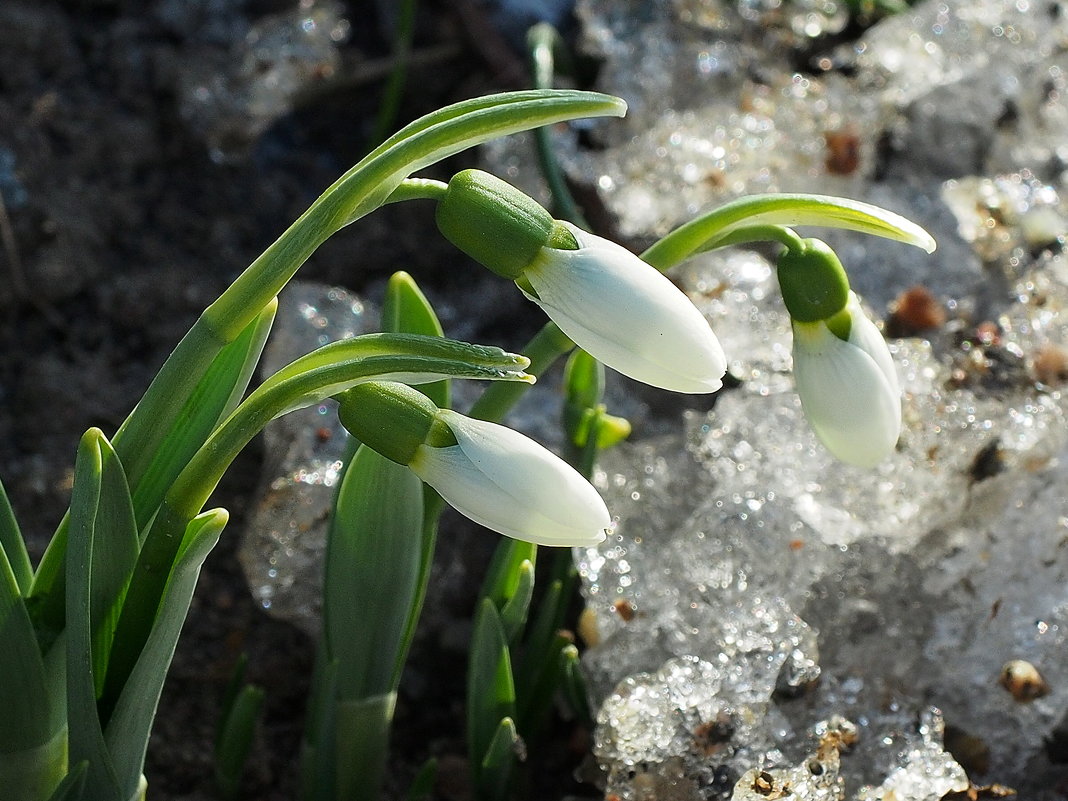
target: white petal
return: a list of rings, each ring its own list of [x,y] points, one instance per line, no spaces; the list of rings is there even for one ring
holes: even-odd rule
[[[851,291],[847,308],[851,315],[851,328],[848,343],[855,345],[872,357],[892,388],[895,395],[899,395],[899,385],[896,371],[884,337],[875,325],[864,312],[856,295]]]
[[[619,245],[567,225],[579,242],[580,250],[547,250],[524,274],[539,297],[531,297],[566,334],[589,353],[617,371],[648,384],[683,393],[711,393],[720,388],[727,364],[722,348],[703,315],[668,278]]]
[[[409,466],[453,507],[476,522],[508,536],[541,545],[562,546],[589,546],[602,541],[611,522],[607,508],[597,492],[579,473],[538,443],[506,427],[465,417],[448,409],[439,413],[457,438],[457,445],[442,449],[421,445]]]
[[[823,322],[807,324],[794,322],[794,353],[795,380],[806,418],[821,441],[840,460],[863,467],[872,467],[892,452],[900,432],[900,401],[896,378],[891,382],[881,365],[864,349],[836,337]],[[875,327],[861,314],[854,315],[852,331],[860,330],[859,336],[868,348],[874,345],[861,321]],[[893,368],[885,342],[875,329],[878,340],[874,353],[886,352],[886,360],[892,375]]]

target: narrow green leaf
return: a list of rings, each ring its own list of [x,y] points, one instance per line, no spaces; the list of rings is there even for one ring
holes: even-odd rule
[[[105,538],[98,515],[107,502],[102,502],[104,474],[103,434],[97,429],[90,429],[82,438],[77,453],[70,511],[69,539],[66,560],[67,704],[69,727],[69,751],[71,762],[87,762],[87,786],[93,790],[95,801],[127,801],[130,792],[124,793],[105,739],[96,703],[98,679],[93,651],[94,640],[93,621],[99,609],[93,610],[94,549],[96,537]]]
[[[302,742],[300,763],[301,801],[335,801],[334,787],[337,757],[335,740],[337,707],[336,700],[336,680],[337,666],[327,658],[325,644],[322,637],[317,648]]]
[[[268,304],[237,338],[219,352],[181,409],[172,425],[155,447],[151,460],[140,477],[128,476],[134,489],[133,493],[138,529],[142,528],[158,506],[173,480],[218,424],[234,410],[244,395],[258,363],[277,311],[277,301]],[[151,443],[145,443],[139,447],[146,447]]]
[[[197,348],[193,343],[200,339],[191,332],[175,352],[113,439],[112,445],[120,456],[134,495],[135,514],[140,531],[160,502],[162,495],[177,473],[201,445],[220,420],[230,413],[245,391],[274,318],[277,302],[271,299],[231,344],[201,343],[195,357],[185,352]],[[48,546],[35,574],[31,593],[32,615],[41,633],[57,633],[63,629],[65,576],[64,565],[69,517],[65,515]],[[174,367],[174,362],[183,362],[183,368]]]
[[[83,797],[85,787],[88,774],[88,763],[83,761],[73,766],[55,789],[51,796],[47,796],[48,801],[77,801]]]
[[[138,555],[138,536],[130,493],[122,466],[111,445],[99,430],[93,429],[100,455],[101,472],[99,498],[90,556],[91,574],[87,607],[90,615],[94,683],[97,698],[102,692],[111,647],[124,596]]]
[[[229,706],[227,715],[215,748],[215,778],[221,797],[227,801],[238,797],[240,783],[251,747],[255,728],[264,699],[264,689],[253,685],[243,685]]]
[[[431,757],[422,766],[411,783],[405,801],[430,801],[437,773],[437,760]]]
[[[803,194],[774,194],[744,197],[709,212],[679,227],[647,249],[640,257],[659,270],[665,270],[698,253],[718,247],[737,229],[764,226],[787,226],[808,225],[853,230],[910,244],[932,253],[937,244],[928,232],[900,215],[870,204],[838,197]]]
[[[21,750],[0,753],[0,786],[3,790],[5,798],[19,799],[19,801],[43,801],[54,797],[54,791],[67,773],[67,729],[62,725],[50,739],[34,747]],[[48,717],[46,713],[38,716],[44,719]]]
[[[553,701],[560,687],[560,653],[573,642],[560,630],[556,630],[547,645],[538,651],[529,646],[524,650],[523,675],[528,678],[529,684],[516,684],[522,691],[517,701],[517,725],[524,737],[534,739],[538,737],[548,722],[553,708]]]
[[[126,799],[134,793],[140,781],[149,734],[161,691],[203,562],[217,542],[229,516],[225,510],[215,509],[198,516],[188,525],[164,591],[156,620],[143,650],[123,689],[107,727],[106,737]]]
[[[46,712],[50,707],[45,669],[33,627],[19,592],[19,586],[5,552],[0,551],[0,643],[4,644],[0,653],[0,707],[3,711],[0,721],[0,758],[5,754],[16,754],[37,748],[50,739],[55,731],[54,723]]]
[[[478,784],[481,756],[487,754],[501,720],[515,717],[515,692],[508,648],[505,633],[497,608],[489,598],[483,598],[476,613],[472,638],[467,687],[467,729],[468,751]]]
[[[475,794],[478,801],[505,801],[510,797],[511,783],[521,743],[512,718],[504,718],[500,722],[481,761]]]
[[[32,568],[18,524],[7,496],[2,484],[0,482],[0,548],[6,557],[21,596],[29,593],[32,581]]]
[[[528,542],[507,538],[500,538],[486,572],[480,592],[480,598],[490,598],[499,611],[515,595],[520,583],[520,570],[524,562],[530,562],[532,566],[536,562],[537,546]]]
[[[373,799],[377,797],[384,773],[388,749],[389,733],[396,701],[396,692],[380,695],[339,701],[336,716],[336,776],[335,799]]]
[[[588,727],[592,727],[594,723],[589,701],[588,691],[577,647],[573,644],[568,644],[560,652],[560,663],[561,685],[565,699],[572,710],[583,724]]]
[[[317,377],[314,389],[296,399],[278,414],[313,403],[340,392],[360,379],[399,380],[408,383],[418,383],[448,376],[531,382],[523,371],[529,362],[525,357],[505,352],[499,348],[460,342],[439,337],[414,334],[366,334],[327,344],[285,366],[264,382],[253,395],[270,393],[277,387],[301,378],[311,386],[310,377]]]
[[[492,139],[542,126],[581,117],[622,116],[627,107],[619,98],[595,93],[570,90],[527,90],[472,99],[438,111],[412,123],[370,154],[354,168],[373,189],[353,204],[351,200],[341,205],[342,213],[338,220],[341,226],[349,224],[380,205],[403,180],[418,170]]]
[[[603,365],[582,349],[575,349],[569,356],[564,369],[564,392],[567,403],[583,409],[594,408],[602,402],[605,386],[605,374]]]
[[[423,483],[407,468],[386,459],[366,446],[360,446],[345,472],[335,508],[325,556],[323,607],[325,641],[329,658],[337,664],[337,698],[356,699],[388,693],[396,689],[395,678],[403,658],[403,633],[417,593],[423,517]]]
[[[526,623],[534,586],[534,565],[529,561],[525,561],[520,564],[517,574],[518,581],[515,591],[500,610],[501,621],[504,628],[506,639],[510,647],[514,647],[518,642],[524,630]]]
[[[407,272],[396,272],[389,279],[382,305],[381,326],[384,332],[415,334],[443,337],[443,330],[437,316],[429,302],[412,277]],[[448,379],[442,381],[425,384],[419,387],[420,391],[427,395],[439,408],[448,408],[450,404],[450,390]]]
[[[516,666],[517,710],[516,722],[519,730],[527,738],[535,737],[547,720],[558,685],[559,672],[558,668],[560,651],[572,641],[561,631],[570,595],[562,579],[553,580],[542,597],[530,625],[519,662]]]

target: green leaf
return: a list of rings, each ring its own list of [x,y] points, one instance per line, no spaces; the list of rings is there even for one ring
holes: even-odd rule
[[[51,706],[45,669],[33,627],[19,591],[19,586],[5,552],[0,551],[0,643],[4,644],[0,652],[0,708],[5,712],[0,718],[0,755],[24,752],[34,749],[51,739],[56,729],[55,724],[48,712]]]
[[[156,619],[144,648],[123,688],[106,730],[106,738],[122,786],[126,791],[123,801],[131,796],[139,784],[150,731],[161,691],[203,562],[217,542],[229,516],[225,510],[215,509],[198,516],[188,524],[164,590]]]
[[[227,708],[227,713],[215,746],[215,777],[221,798],[228,800],[237,798],[241,779],[251,747],[255,728],[264,699],[264,689],[253,685],[243,685]]]
[[[69,726],[69,750],[71,762],[87,762],[87,785],[100,801],[126,801],[131,793],[124,793],[105,739],[96,703],[101,664],[106,664],[106,656],[95,652],[97,641],[93,625],[99,622],[105,604],[98,603],[95,591],[96,560],[110,548],[108,522],[101,513],[103,509],[116,505],[113,498],[104,498],[114,493],[117,483],[112,476],[118,463],[105,456],[105,439],[99,429],[90,429],[81,440],[76,458],[66,565],[67,703]]]
[[[621,99],[597,93],[568,90],[528,90],[473,98],[433,112],[411,123],[374,150],[330,189],[343,190],[346,180],[365,173],[374,189],[347,209],[340,218],[342,226],[352,222],[377,207],[401,181],[418,170],[484,142],[514,133],[581,117],[623,116],[627,106]]]
[[[510,797],[511,781],[521,743],[512,718],[504,718],[500,722],[481,761],[475,795],[479,801],[504,801]]]
[[[515,595],[520,584],[520,570],[524,562],[536,563],[537,548],[534,544],[509,538],[503,538],[499,541],[486,573],[480,592],[480,598],[490,598],[499,611]]]
[[[412,334],[367,334],[327,344],[285,366],[263,383],[248,399],[274,393],[284,386],[291,401],[272,413],[276,416],[312,404],[339,393],[362,380],[396,380],[408,383],[419,383],[447,376],[531,382],[531,378],[523,371],[528,363],[527,358],[490,346],[477,345],[437,337]]]
[[[82,798],[88,774],[88,763],[84,761],[73,766],[55,789],[51,796],[48,796],[48,801],[77,801]]]
[[[336,681],[337,665],[327,659],[325,643],[321,637],[317,648],[302,742],[300,760],[301,801],[335,801],[334,785],[336,774],[336,746],[335,742],[337,705],[336,700]]]
[[[937,245],[928,232],[900,215],[870,204],[838,197],[803,194],[772,194],[744,197],[711,211],[677,228],[645,251],[640,258],[658,269],[663,271],[698,253],[710,250],[728,242],[737,243],[731,237],[738,229],[771,226],[788,226],[809,225],[853,230],[914,245],[931,253]]]
[[[382,305],[381,326],[384,332],[415,334],[443,337],[443,330],[437,316],[429,302],[412,277],[407,272],[396,272],[389,279]],[[440,408],[448,408],[450,404],[450,388],[448,379],[422,385],[418,388]]]
[[[166,489],[222,418],[231,412],[245,391],[274,318],[277,302],[272,299],[253,319],[235,341],[221,348],[202,345],[200,361],[185,360],[184,370],[169,368],[181,373],[171,381],[163,373],[155,379],[146,394],[115,435],[112,445],[120,456],[134,495],[135,516],[140,530],[154,512]],[[65,575],[64,564],[69,517],[64,517],[48,546],[35,574],[31,596],[38,629],[57,633],[63,628]],[[193,346],[179,345],[178,353]]]
[[[423,483],[408,469],[362,445],[344,473],[327,544],[323,599],[323,623],[328,659],[337,663],[337,698],[348,700],[380,695],[394,691],[405,654],[403,637],[406,623],[417,595],[423,518]]]
[[[468,751],[473,766],[477,785],[482,756],[488,753],[491,744],[496,736],[500,721],[505,718],[515,719],[515,692],[505,632],[497,608],[489,598],[483,598],[477,610],[472,637],[467,689],[467,729]]]
[[[336,713],[336,779],[335,798],[341,801],[345,799],[372,799],[377,796],[384,772],[388,748],[389,735],[396,699],[396,692],[364,698],[339,700]]]
[[[21,595],[25,595],[29,593],[32,581],[32,568],[18,524],[7,496],[0,482],[0,549],[4,554]]]
[[[599,405],[603,399],[605,383],[604,366],[582,349],[575,349],[568,358],[564,370],[564,392],[567,405],[583,409],[591,409]]]
[[[111,445],[98,429],[90,429],[100,453],[101,466],[99,499],[90,556],[91,573],[88,597],[81,600],[87,604],[75,609],[89,609],[92,640],[93,672],[97,697],[101,694],[110,651],[125,592],[138,555],[138,536],[130,493],[123,467]],[[67,618],[72,613],[68,607]]]
[[[558,684],[558,663],[560,651],[572,641],[560,631],[570,597],[562,580],[553,580],[542,597],[529,628],[521,659],[516,666],[517,708],[516,724],[524,737],[532,738],[546,721]]]
[[[501,620],[509,646],[515,646],[518,642],[525,627],[533,593],[535,576],[533,563],[527,560],[520,564],[517,574],[518,582],[515,591],[500,609]]]
[[[28,801],[42,801],[55,797],[55,788],[61,784],[67,772],[67,729],[61,726],[50,739],[34,747],[21,750],[0,753],[0,786],[4,792],[4,797]],[[45,720],[49,717],[45,714],[39,716]],[[7,729],[7,720],[3,725]]]
[[[137,451],[152,448],[149,462],[140,476],[129,476],[132,486],[138,529],[142,528],[161,501],[167,489],[181,470],[221,421],[233,411],[243,397],[258,363],[277,310],[277,301],[268,304],[234,341],[224,347],[215,358],[178,413],[173,423],[158,442],[142,436],[143,429],[126,423],[124,437],[139,437]]]
[[[584,674],[579,657],[578,650],[574,644],[568,644],[560,652],[560,663],[561,685],[564,696],[572,710],[585,726],[592,727],[594,722],[589,702],[589,697]]]

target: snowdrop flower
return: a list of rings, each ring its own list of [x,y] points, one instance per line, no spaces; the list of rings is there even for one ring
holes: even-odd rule
[[[683,393],[711,393],[721,388],[727,360],[716,336],[701,313],[667,277],[619,245],[561,221],[579,246],[576,250],[544,247],[523,274],[520,286],[526,296],[538,304],[569,338],[606,365],[643,383]]]
[[[720,389],[727,365],[723,350],[703,315],[667,277],[617,244],[588,233],[568,223],[555,220],[533,200],[494,176],[470,169],[454,176],[436,214],[439,227],[448,239],[489,269],[515,281],[527,297],[538,304],[571,340],[605,364],[634,379],[658,387],[684,393],[709,393]]]
[[[434,406],[425,396],[406,385],[388,382],[366,382],[340,395],[339,415],[344,426],[361,441],[388,458],[406,465],[463,515],[506,536],[542,545],[559,546],[592,546],[602,541],[612,519],[600,495],[576,470],[541,445],[511,429]]]
[[[855,294],[850,291],[841,264],[828,246],[818,240],[804,240],[805,250],[784,253],[778,264],[780,283],[792,321],[794,339],[793,352],[795,380],[806,418],[823,444],[840,460],[863,467],[875,466],[893,451],[901,429],[900,391],[894,366],[885,340],[872,321],[864,313]]]
[[[456,440],[456,445],[441,447],[422,444],[408,466],[457,510],[474,521],[508,536],[541,545],[564,546],[590,546],[602,541],[611,522],[607,508],[595,489],[576,471],[541,445],[521,434],[501,425],[466,417],[450,410],[439,410],[439,419],[449,428]]]

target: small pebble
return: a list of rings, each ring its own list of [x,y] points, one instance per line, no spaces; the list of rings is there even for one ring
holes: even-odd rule
[[[1029,703],[1050,693],[1050,688],[1035,666],[1029,662],[1017,659],[1007,662],[1001,671],[999,682],[1013,697],[1018,703]]]

